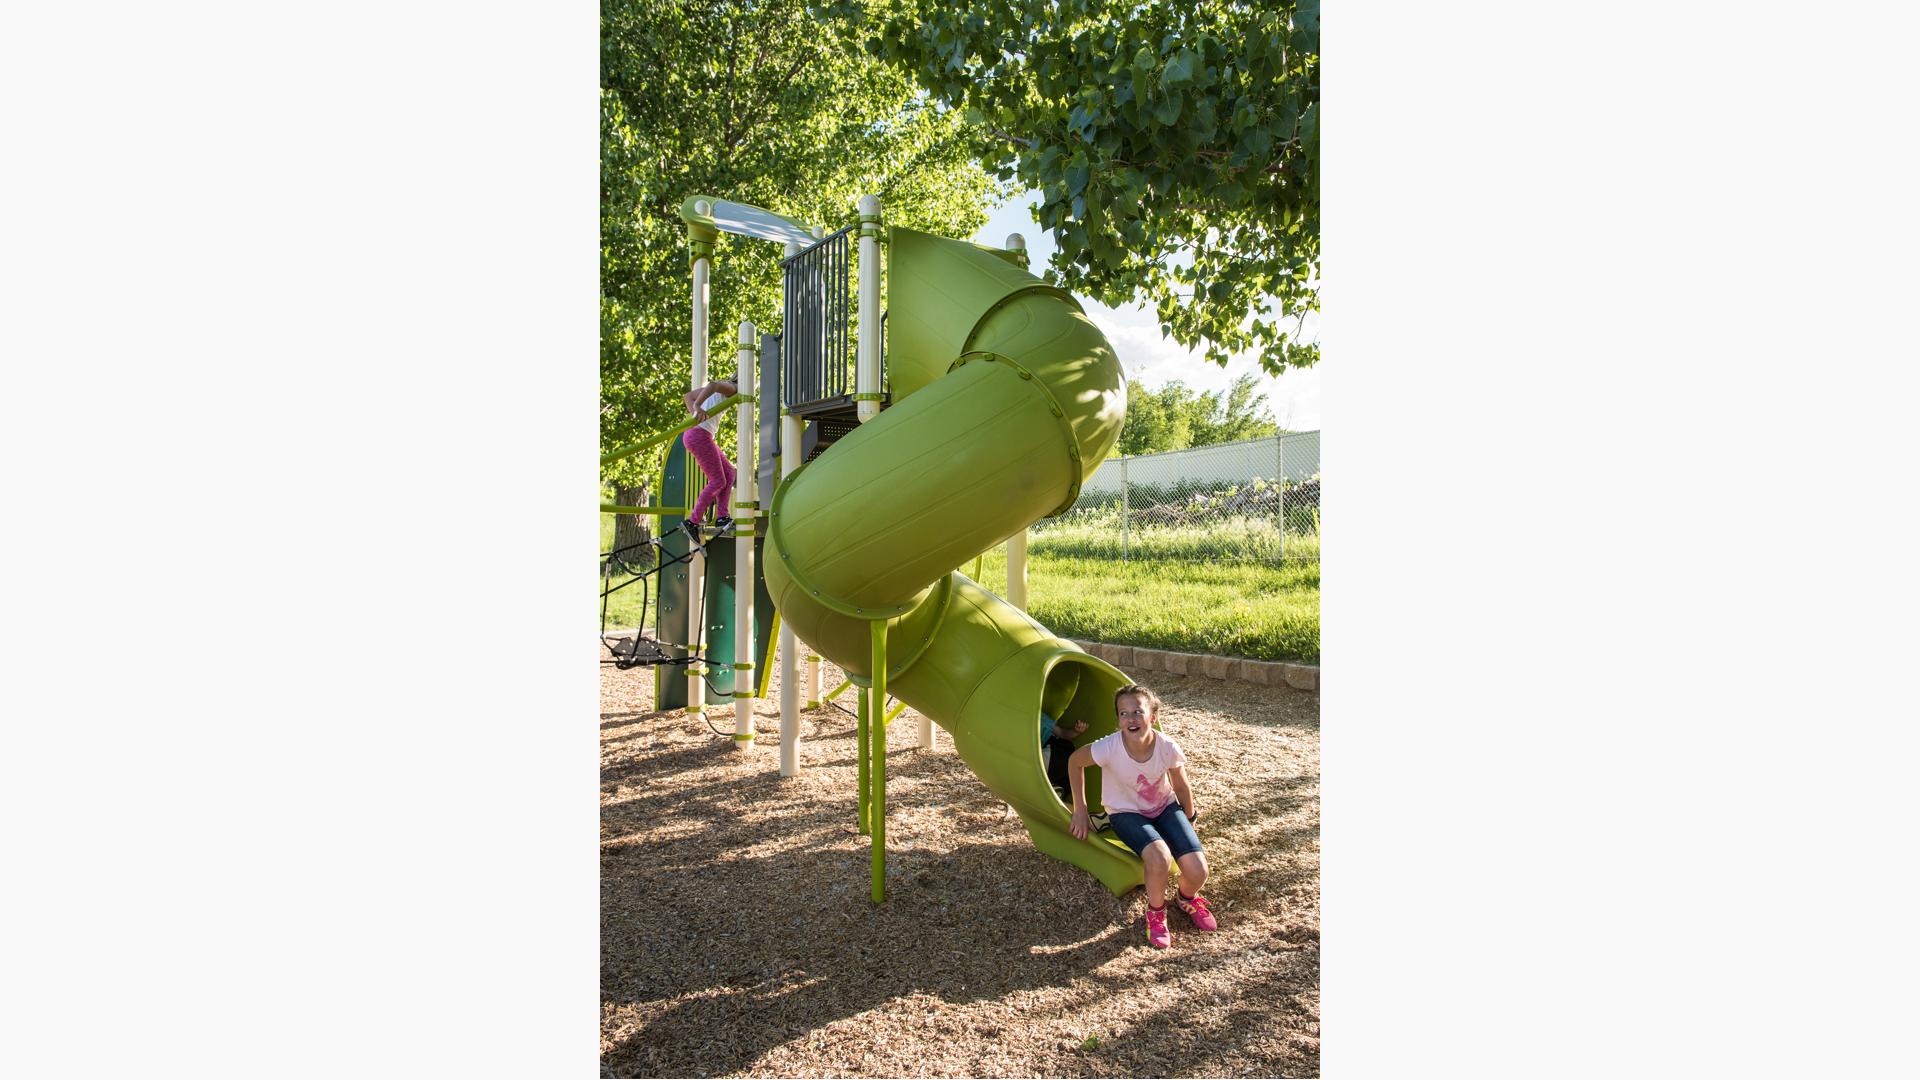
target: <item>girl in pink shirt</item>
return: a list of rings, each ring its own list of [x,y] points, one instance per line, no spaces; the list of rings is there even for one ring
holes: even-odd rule
[[[1086,766],[1099,765],[1102,771],[1102,796],[1114,833],[1144,860],[1148,940],[1152,947],[1167,948],[1172,940],[1166,924],[1166,888],[1171,867],[1178,863],[1181,885],[1175,902],[1199,930],[1217,930],[1217,922],[1199,891],[1209,870],[1191,820],[1196,812],[1186,776],[1184,755],[1172,738],[1154,729],[1160,702],[1156,693],[1135,683],[1116,692],[1117,731],[1075,751],[1067,764],[1073,804],[1072,834],[1083,841],[1089,833],[1090,817],[1084,791]]]

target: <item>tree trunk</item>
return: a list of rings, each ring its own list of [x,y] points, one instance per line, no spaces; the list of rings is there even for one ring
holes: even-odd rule
[[[617,550],[645,542],[651,537],[649,516],[621,514],[616,516],[613,550]],[[612,559],[616,572],[628,572],[651,567],[654,553],[644,547],[618,553]],[[625,506],[646,506],[649,490],[645,483],[635,487],[617,487],[616,492],[616,503]]]

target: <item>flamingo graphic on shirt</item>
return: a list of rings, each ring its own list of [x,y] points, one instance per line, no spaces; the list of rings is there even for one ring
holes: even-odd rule
[[[1153,812],[1145,815],[1151,817],[1157,816],[1160,811],[1164,809],[1167,801],[1166,795],[1171,793],[1161,791],[1162,786],[1148,781],[1145,773],[1136,773],[1136,786],[1140,804],[1144,806],[1157,807]]]

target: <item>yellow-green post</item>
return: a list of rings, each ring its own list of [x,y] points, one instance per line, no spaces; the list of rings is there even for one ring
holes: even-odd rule
[[[857,801],[859,834],[869,835],[869,706],[869,697],[864,691],[858,694],[856,730],[857,764]]]
[[[876,903],[885,901],[885,839],[886,727],[885,718],[886,672],[886,642],[887,620],[878,618],[871,623],[873,669],[871,695],[873,704],[869,709],[873,744],[870,774],[872,793],[868,807],[871,841],[872,900]]]

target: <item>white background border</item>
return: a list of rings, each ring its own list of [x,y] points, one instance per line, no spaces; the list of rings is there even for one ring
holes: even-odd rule
[[[19,9],[0,28],[7,147],[0,415],[8,482],[5,754],[7,1072],[189,1067],[201,1075],[388,1073],[581,1077],[597,1072],[596,703],[584,595],[594,547],[597,237],[596,9],[387,3],[290,10],[235,4]],[[1325,409],[1329,544],[1325,564],[1325,1069],[1328,1076],[1859,1073],[1903,1059],[1914,1002],[1912,378],[1915,214],[1908,15],[1882,5],[1679,5],[1613,10],[1511,4],[1337,8],[1327,19]],[[1435,475],[1433,460],[1483,461],[1471,475]]]

